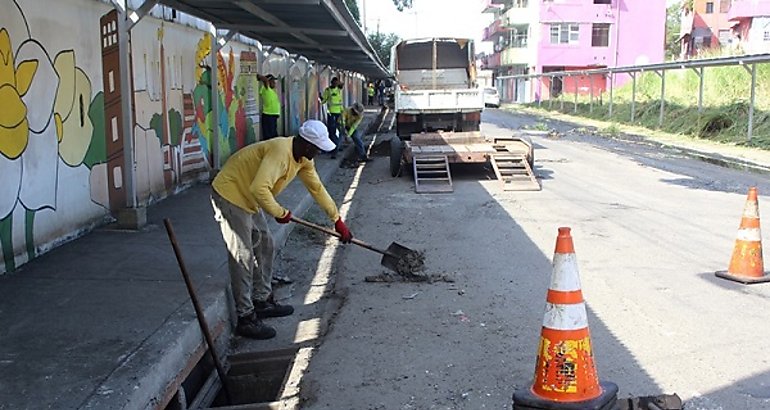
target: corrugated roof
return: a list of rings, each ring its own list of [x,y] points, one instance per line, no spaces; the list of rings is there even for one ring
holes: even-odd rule
[[[280,47],[292,53],[302,55],[317,62],[338,68],[353,71],[374,78],[382,78],[390,76],[342,0],[160,0],[161,3],[213,23],[219,29],[228,29],[258,40],[267,46]]]

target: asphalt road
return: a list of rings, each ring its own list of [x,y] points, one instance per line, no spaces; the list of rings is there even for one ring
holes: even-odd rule
[[[359,172],[346,170],[330,189],[338,197],[346,194],[346,217],[356,237],[384,247],[393,240],[426,252],[429,273],[453,276],[455,283],[366,283],[363,277],[383,273],[377,254],[347,245],[333,258],[323,258],[317,267],[335,271],[336,293],[345,299],[310,363],[301,388],[304,409],[510,409],[513,390],[531,385],[557,229],[564,225],[572,229],[600,379],[618,383],[622,396],[678,392],[690,409],[770,409],[770,356],[767,349],[769,337],[770,285],[745,286],[715,278],[713,271],[727,269],[748,187],[756,184],[761,194],[770,192],[770,177],[723,168],[645,144],[613,140],[573,131],[557,138],[536,137],[536,170],[544,188],[539,192],[504,192],[483,168],[455,172],[455,193],[436,195],[415,194],[410,177],[390,178],[387,157],[378,157]],[[512,129],[547,121],[488,109],[484,114],[483,132],[504,135]],[[302,261],[306,251],[300,244],[283,250],[284,257]],[[768,197],[760,196],[760,214],[770,215]],[[571,124],[547,123],[547,127],[565,131],[577,128]]]

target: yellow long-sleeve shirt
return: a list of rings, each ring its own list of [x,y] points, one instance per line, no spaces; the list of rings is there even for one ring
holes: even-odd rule
[[[292,137],[279,137],[247,146],[230,157],[212,183],[212,187],[220,196],[249,213],[256,213],[261,209],[274,217],[284,217],[288,211],[279,204],[275,198],[297,175],[311,195],[333,222],[340,218],[338,209],[318,177],[313,160],[302,158],[300,162],[295,162],[292,151]]]
[[[342,117],[342,124],[348,136],[352,136],[352,135],[362,121],[364,115],[358,115],[351,109],[353,108],[348,108],[343,112]]]

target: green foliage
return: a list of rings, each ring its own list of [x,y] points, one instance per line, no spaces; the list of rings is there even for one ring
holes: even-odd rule
[[[393,0],[394,5],[396,6],[399,11],[402,11],[409,8],[412,8],[413,4],[413,0]]]
[[[156,136],[162,143],[163,124],[162,117],[160,113],[155,113],[152,117],[150,123],[150,128],[154,130]]]
[[[721,142],[756,147],[770,150],[770,65],[757,65],[757,78],[753,136],[751,141],[747,140],[748,119],[750,100],[750,76],[742,66],[715,67],[704,69],[703,111],[698,113],[699,76],[691,70],[671,70],[666,72],[666,82],[664,116],[661,127],[660,122],[660,107],[661,79],[657,74],[648,72],[637,75],[637,85],[635,109],[635,120],[631,122],[632,83],[630,82],[615,90],[614,96],[613,115],[609,116],[609,94],[595,98],[592,110],[588,95],[579,97],[577,115],[599,120],[611,121]],[[565,95],[564,113],[575,113],[571,95]],[[554,110],[560,109],[560,103],[555,100],[551,105]],[[546,100],[541,106],[546,109],[549,105]]]
[[[538,122],[529,128],[533,129],[531,130],[544,131],[549,131],[549,128],[547,124],[543,122]]]
[[[390,64],[390,53],[393,46],[402,39],[395,33],[383,33],[377,32],[375,33],[370,33],[368,37],[369,42],[382,62],[387,68]]]
[[[616,137],[620,135],[621,131],[617,124],[613,123],[608,126],[602,130],[602,134],[603,134],[610,137]]]
[[[88,115],[93,125],[93,129],[90,144],[83,161],[84,165],[90,169],[96,164],[106,162],[107,158],[106,151],[106,132],[105,125],[104,92],[99,92],[94,97],[89,107]]]
[[[183,131],[184,131],[183,126],[182,116],[180,112],[172,108],[169,111],[168,115],[170,134],[170,143],[175,146],[179,145],[181,142]]]
[[[679,55],[681,50],[680,43],[678,40],[681,28],[681,4],[677,4],[675,3],[668,7],[667,11],[666,30],[666,59],[669,60],[676,59]]]
[[[357,0],[345,0],[345,3],[351,14],[360,27],[361,24],[360,15]]]

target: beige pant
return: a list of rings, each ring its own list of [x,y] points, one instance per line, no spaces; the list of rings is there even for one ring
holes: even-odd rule
[[[263,211],[252,214],[245,211],[223,198],[213,190],[212,198],[215,220],[219,222],[223,238],[228,250],[228,266],[231,279],[231,284],[238,317],[249,315],[254,309],[252,300],[263,301],[267,300],[272,290],[271,286],[274,245]]]

